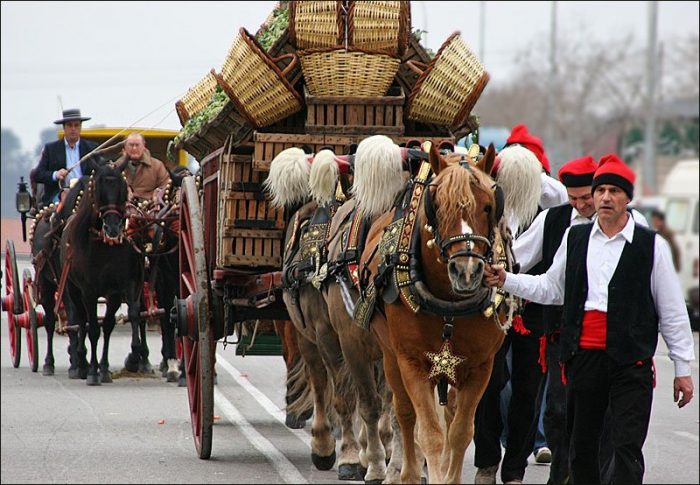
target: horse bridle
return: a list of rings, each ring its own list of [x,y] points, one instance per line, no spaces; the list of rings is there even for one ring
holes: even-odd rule
[[[491,263],[493,258],[493,245],[495,238],[495,225],[502,215],[503,211],[503,193],[501,187],[494,183],[493,189],[496,201],[496,209],[489,223],[489,233],[488,238],[474,233],[464,233],[443,239],[440,235],[438,227],[437,214],[431,191],[426,189],[424,196],[424,207],[426,218],[426,229],[432,233],[434,243],[438,246],[441,258],[444,263],[448,263],[454,259],[460,257],[474,257],[479,259],[486,263]],[[449,256],[448,250],[452,245],[461,242],[467,242],[467,249],[460,250]],[[469,171],[473,176],[473,169],[466,157],[462,156],[459,162],[460,166]],[[487,248],[486,254],[481,254],[473,250],[474,243],[479,242],[484,243]]]

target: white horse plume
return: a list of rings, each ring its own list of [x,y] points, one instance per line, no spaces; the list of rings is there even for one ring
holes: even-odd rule
[[[389,137],[382,135],[374,135],[362,140],[358,146],[355,156],[354,168],[353,193],[357,202],[358,211],[366,217],[372,217],[382,214],[391,208],[398,193],[403,187],[405,182],[402,173],[402,163],[401,150]]]
[[[305,202],[309,195],[309,184],[310,166],[307,156],[301,148],[293,147],[282,151],[272,160],[268,176],[264,183],[264,187],[269,196],[274,207],[279,208]]]
[[[310,171],[309,180],[309,190],[312,198],[321,206],[328,204],[334,200],[339,171],[338,166],[335,160],[335,155],[331,150],[325,149],[315,155]]]
[[[527,227],[536,215],[541,194],[541,185],[540,174],[543,168],[535,155],[530,150],[518,145],[512,145],[501,150],[498,154],[499,161],[497,175],[498,184],[502,187],[505,195],[504,216],[511,230],[517,233],[520,228]]]

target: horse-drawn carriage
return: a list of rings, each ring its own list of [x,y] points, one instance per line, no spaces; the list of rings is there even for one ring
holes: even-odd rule
[[[15,246],[12,240],[6,241],[5,258],[5,269],[6,289],[2,308],[7,314],[9,330],[11,356],[14,367],[19,367],[21,354],[21,329],[25,329],[30,368],[34,372],[38,371],[39,357],[38,327],[47,326],[47,353],[44,368],[45,375],[53,375],[53,333],[68,334],[73,342],[79,326],[68,324],[63,296],[66,276],[57,259],[64,222],[76,211],[82,196],[87,190],[82,181],[73,189],[65,188],[65,196],[60,204],[41,208],[36,207],[43,187],[31,183],[31,193],[22,178],[17,195],[17,210],[21,214],[23,239],[27,241],[26,218],[30,218],[29,241],[34,272],[27,268],[23,271],[20,283]],[[172,191],[170,186],[154,204],[133,206],[131,237],[138,232],[145,232],[176,217],[176,207],[169,198]],[[160,320],[169,321],[168,306],[157,301],[155,272],[151,271],[151,279],[143,281],[143,304],[139,317],[160,324]],[[101,144],[100,155],[107,161],[113,161],[119,154],[118,136],[127,130],[119,128],[95,128],[83,130],[81,137]],[[176,131],[130,128],[144,136],[153,155],[165,159],[168,143],[175,136]],[[175,155],[172,166],[186,166],[187,154],[180,149]],[[177,252],[177,237],[170,237],[170,252]],[[175,380],[178,373],[172,370],[168,380]],[[70,372],[72,377],[81,376],[73,367]],[[155,257],[159,251],[149,251],[147,256]],[[171,354],[175,352],[173,334],[171,338],[173,342]],[[100,315],[97,322],[103,323],[104,316]],[[122,323],[126,323],[129,319],[121,316]],[[63,131],[58,131],[59,138],[63,137]],[[169,304],[173,296],[166,297]],[[99,303],[104,304],[105,300],[101,298]],[[37,308],[40,303],[44,311]],[[165,231],[161,225],[160,232]]]
[[[278,6],[254,37],[242,28],[237,35],[219,72],[213,69],[175,105],[184,128],[174,146],[185,149],[200,161],[201,186],[185,178],[180,216],[180,297],[173,312],[182,339],[194,443],[200,459],[211,457],[216,343],[239,332],[241,322],[267,319],[293,321],[301,336],[306,325],[293,279],[295,254],[301,254],[299,239],[316,239],[321,246],[308,247],[307,259],[318,263],[312,272],[321,288],[324,284],[325,261],[314,256],[315,249],[326,250],[332,235],[330,219],[340,204],[352,195],[339,181],[330,188],[335,206],[322,225],[313,226],[312,211],[300,220],[297,210],[312,198],[303,186],[299,197],[286,197],[274,188],[292,184],[293,169],[284,169],[275,182],[271,181],[276,161],[286,157],[301,157],[313,170],[321,153],[331,151],[339,172],[351,170],[364,140],[373,135],[384,135],[391,145],[403,147],[404,166],[410,162],[408,178],[418,178],[421,188],[441,168],[436,158],[454,151],[455,140],[478,130],[478,121],[470,112],[488,81],[488,74],[457,33],[449,37],[435,56],[429,55],[411,31],[410,2],[300,1]],[[500,221],[500,213],[483,237],[461,231],[455,239],[445,238],[440,255],[465,246],[457,257],[490,261],[492,257],[506,262],[505,245],[494,228]],[[335,461],[335,444],[320,452],[317,446],[320,435],[329,433],[314,421],[311,457],[318,468],[329,469]],[[492,295],[499,303],[504,296],[494,291],[482,303],[491,320],[500,318],[504,308],[491,304]],[[379,470],[365,474],[365,480],[385,477],[384,451],[371,455]],[[470,170],[484,154],[478,152],[459,155],[461,165]],[[488,338],[494,339],[486,354],[496,348],[503,329],[498,325]],[[375,415],[370,441],[378,438],[377,423],[380,412],[374,409],[366,412]],[[352,311],[345,294],[337,312]],[[494,203],[492,189],[482,196]],[[474,175],[480,184],[492,179]],[[321,380],[311,386],[318,394]],[[469,208],[481,207],[471,199]],[[436,225],[434,242],[440,241]],[[465,315],[456,311],[449,319]],[[488,258],[481,254],[488,245]]]

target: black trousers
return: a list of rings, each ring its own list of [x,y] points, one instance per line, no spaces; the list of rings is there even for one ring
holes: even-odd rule
[[[543,420],[544,432],[548,447],[552,454],[548,484],[563,484],[568,482],[569,476],[569,439],[566,427],[566,387],[561,379],[560,356],[560,343],[557,333],[554,339],[548,337],[546,350],[547,368],[547,377],[548,383],[545,410]]]
[[[642,448],[647,435],[650,418],[653,393],[653,375],[651,358],[633,364],[621,365],[614,362],[603,350],[582,350],[567,363],[567,426],[571,438],[570,456],[572,480],[576,485],[601,483],[599,456],[600,439],[607,407],[610,407],[612,447],[614,456],[612,482],[618,484],[641,484],[644,472],[644,462]]]
[[[539,344],[542,328],[541,322],[530,322],[525,319],[525,324],[530,333],[526,335],[518,334],[511,329],[494,361],[494,370],[486,391],[477,409],[475,424],[475,466],[481,468],[498,465],[501,460],[501,448],[500,439],[503,429],[503,423],[500,413],[500,393],[509,378],[504,359],[509,347],[512,351],[512,371],[510,377],[512,389],[512,395],[508,412],[508,436],[501,468],[501,480],[505,482],[515,479],[522,480],[527,466],[527,460],[533,449],[540,406],[538,398],[540,387],[544,385],[544,377],[538,364]]]

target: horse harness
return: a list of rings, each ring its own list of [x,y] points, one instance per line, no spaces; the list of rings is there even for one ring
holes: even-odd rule
[[[495,315],[506,294],[499,289],[495,290],[484,288],[474,298],[457,301],[443,300],[433,295],[424,282],[420,259],[420,229],[416,224],[419,206],[423,203],[427,221],[425,227],[434,237],[428,244],[437,245],[442,260],[447,262],[454,258],[462,256],[476,257],[488,264],[495,262],[507,263],[509,259],[499,222],[503,213],[503,191],[497,184],[493,186],[496,204],[489,230],[488,238],[468,232],[444,239],[438,232],[437,214],[429,187],[431,168],[429,163],[423,162],[416,177],[408,182],[405,190],[397,205],[393,220],[385,229],[380,242],[375,248],[381,259],[376,276],[370,281],[368,264],[373,258],[375,253],[366,261],[359,281],[361,298],[356,305],[354,316],[356,323],[366,329],[376,305],[377,295],[381,292],[383,303],[390,304],[399,299],[416,314],[421,310],[440,316],[448,323],[456,317],[463,317],[481,312],[488,317]],[[451,256],[446,253],[451,245],[467,241],[467,249],[458,251]],[[488,249],[485,255],[472,251],[474,242],[484,243]],[[467,159],[463,157],[459,163],[464,169],[473,170]]]

